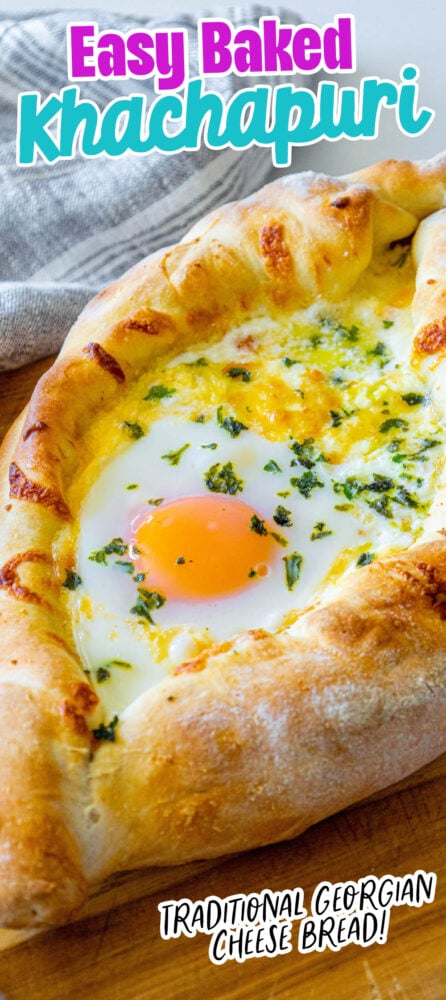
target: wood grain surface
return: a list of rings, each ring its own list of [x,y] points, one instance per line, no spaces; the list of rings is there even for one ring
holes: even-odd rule
[[[198,864],[184,868],[120,875],[94,896],[83,919],[72,925],[29,937],[22,932],[0,931],[0,992],[6,1000],[69,1000],[181,1000],[321,1000],[443,1000],[446,996],[446,755],[394,787],[314,827],[298,839],[214,863]],[[321,881],[338,882],[355,880],[368,875],[403,875],[421,870],[438,874],[436,901],[421,908],[401,906],[392,909],[387,943],[362,948],[352,944],[336,952],[329,950],[302,955],[297,950],[298,922],[293,924],[292,953],[214,966],[208,958],[209,939],[204,935],[167,941],[160,939],[158,903],[168,899],[201,899],[211,894],[219,896],[302,887],[307,908],[316,885]],[[37,379],[48,366],[48,360],[0,377],[0,435],[6,431],[28,398]]]

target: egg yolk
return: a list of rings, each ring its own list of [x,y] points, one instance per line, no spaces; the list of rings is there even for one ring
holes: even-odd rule
[[[167,597],[190,600],[224,597],[253,584],[260,577],[268,575],[271,566],[277,560],[279,547],[253,508],[235,498],[198,496],[184,497],[164,503],[148,515],[138,516],[133,523],[131,543],[136,549],[135,566],[138,572],[146,573],[146,585],[154,587]]]

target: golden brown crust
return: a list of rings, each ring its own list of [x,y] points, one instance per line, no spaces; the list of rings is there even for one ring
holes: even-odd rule
[[[88,426],[174,342],[179,352],[202,336],[220,336],[250,315],[280,317],[320,295],[335,302],[345,298],[368,266],[375,248],[416,235],[414,244],[419,273],[414,307],[415,363],[437,364],[445,348],[445,224],[441,213],[446,191],[446,157],[423,164],[387,162],[341,179],[306,174],[282,179],[241,204],[230,205],[203,220],[181,244],[148,258],[90,303],[71,332],[56,363],[38,385],[24,417],[8,435],[1,457],[0,591],[2,685],[0,735],[2,742],[0,852],[3,868],[0,892],[1,921],[17,926],[65,920],[83,900],[87,886],[116,870],[147,864],[170,864],[234,851],[294,835],[316,820],[407,774],[446,748],[446,544],[441,533],[394,558],[372,563],[320,605],[301,616],[285,636],[254,632],[208,652],[138,699],[121,719],[115,742],[93,741],[89,730],[96,704],[73,645],[52,544],[75,511],[70,510],[70,485],[84,466],[83,442]]]

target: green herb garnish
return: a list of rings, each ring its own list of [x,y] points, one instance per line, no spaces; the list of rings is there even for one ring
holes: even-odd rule
[[[293,524],[292,515],[291,511],[287,509],[282,505],[278,505],[273,515],[273,520],[280,526],[292,526]]]
[[[89,560],[108,565],[107,555],[122,555],[126,554],[128,547],[121,537],[115,538],[101,549],[95,551],[90,554]]]
[[[264,470],[265,471],[273,473],[279,473],[282,471],[280,467],[276,461],[275,460],[271,460],[266,463],[264,467],[263,466]]]
[[[242,492],[244,483],[235,475],[232,462],[228,462],[222,466],[220,462],[210,467],[204,478],[206,487],[212,492],[234,495],[238,492]]]
[[[124,421],[120,426],[124,429],[131,438],[137,440],[144,436],[144,432],[140,424],[136,422],[132,423],[128,421]]]
[[[138,598],[135,605],[130,609],[130,613],[146,620],[151,624],[154,624],[151,612],[163,606],[167,598],[155,591],[149,591],[138,586]]]
[[[268,530],[266,529],[264,521],[258,518],[258,517],[255,513],[251,518],[250,525],[250,529],[256,533],[262,536],[266,536],[268,534]]]
[[[421,393],[410,392],[401,396],[402,400],[410,406],[425,404],[428,402],[427,396]]]
[[[194,360],[195,361],[188,362],[185,364],[189,367],[203,367],[208,365],[208,361],[205,357],[201,356]]]
[[[300,579],[300,570],[303,559],[302,555],[295,552],[282,558],[285,564],[286,581],[289,591],[293,590],[295,583]]]
[[[392,499],[396,502],[403,506],[415,509],[419,508],[420,505],[417,499],[403,486],[399,486],[399,487]]]
[[[154,401],[172,397],[176,392],[176,388],[169,388],[164,385],[153,385],[149,390],[147,394],[144,398],[144,400]]]
[[[115,742],[115,730],[119,720],[118,716],[114,714],[114,716],[110,723],[106,725],[102,722],[99,727],[93,730],[93,736],[98,740],[105,740]]]
[[[109,670],[105,667],[99,667],[96,672],[96,679],[98,683],[102,683],[108,679],[111,675]]]
[[[277,532],[271,530],[270,534],[273,539],[279,544],[283,547],[287,547],[289,543],[287,539],[286,539],[281,535]]]
[[[399,428],[405,430],[409,429],[409,425],[408,421],[403,418],[390,418],[382,423],[379,428],[380,433],[386,433],[390,430],[394,428]]]
[[[370,508],[374,509],[377,513],[389,519],[392,518],[393,514],[391,504],[391,500],[387,494],[384,494],[377,499],[373,501],[367,500],[366,502]]]
[[[129,574],[132,574],[134,570],[134,565],[132,562],[125,560],[115,560],[115,566],[119,566],[123,571]]]
[[[214,442],[200,446],[204,449],[215,450],[218,446],[218,444]]]
[[[234,379],[241,378],[242,381],[246,383],[251,380],[251,371],[243,367],[231,367],[226,373],[228,377]]]
[[[291,367],[295,365],[296,364],[301,363],[297,360],[295,360],[288,357],[284,357],[281,362],[287,367]]]
[[[147,503],[153,506],[159,506],[164,500],[164,498],[157,498],[153,499],[154,498],[147,500]]]
[[[161,458],[166,460],[173,466],[178,466],[179,463],[184,452],[190,447],[190,443],[187,443],[176,451],[172,451],[161,456]]]
[[[357,560],[356,565],[358,567],[362,567],[371,563],[375,558],[375,554],[371,552],[365,552],[360,554]]]
[[[311,469],[319,461],[325,461],[323,456],[314,444],[314,439],[311,437],[305,439],[302,443],[294,439],[289,446],[297,458],[297,463],[307,469]],[[297,465],[295,461],[290,464]]]
[[[332,419],[331,426],[336,428],[342,424],[342,418],[338,411],[330,410],[329,413]]]
[[[232,438],[238,437],[242,430],[249,429],[243,423],[230,416],[223,417],[222,406],[219,406],[217,410],[217,423],[230,434]]]
[[[80,576],[75,572],[66,568],[66,578],[62,586],[67,589],[71,591],[75,590],[82,584],[82,580]]]
[[[312,541],[324,538],[329,536],[333,534],[333,531],[327,528],[325,522],[316,522],[314,526],[311,534],[310,539]]]
[[[302,496],[308,499],[315,488],[323,488],[324,484],[317,479],[317,474],[312,470],[306,470],[301,477],[294,477],[289,480],[292,486],[298,489]]]

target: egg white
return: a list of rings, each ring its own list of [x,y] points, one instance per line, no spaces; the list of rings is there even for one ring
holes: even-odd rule
[[[297,462],[288,440],[271,442],[246,429],[234,438],[214,418],[202,424],[173,416],[154,421],[148,433],[110,461],[90,491],[81,510],[77,570],[82,582],[75,594],[75,633],[79,651],[108,713],[120,712],[144,690],[161,680],[173,666],[194,656],[200,648],[226,639],[248,629],[261,627],[273,631],[281,627],[288,612],[307,606],[320,591],[339,555],[351,551],[351,565],[355,565],[357,552],[373,540],[373,552],[409,546],[412,532],[404,529],[408,511],[402,510],[400,523],[387,520],[364,505],[341,511],[334,509],[343,498],[334,492],[333,483],[367,471],[362,455],[336,466],[318,460],[314,469],[321,484],[307,498],[290,485],[290,477],[302,475],[306,469]],[[133,519],[143,510],[154,511],[148,500],[170,500],[183,496],[210,496],[204,479],[211,465],[231,463],[244,488],[236,495],[270,523],[279,503],[291,512],[293,527],[277,526],[277,531],[288,543],[286,547],[277,544],[277,558],[268,576],[247,580],[247,588],[225,598],[195,601],[169,599],[153,613],[154,625],[142,622],[130,612],[137,598],[137,582],[117,564],[118,557],[108,556],[106,565],[92,560],[90,555],[118,536],[128,543]],[[287,586],[285,557],[297,552],[302,558],[299,578],[291,589]],[[394,473],[389,453],[383,447],[381,455],[373,454],[373,470],[386,474]],[[176,466],[162,457],[183,447],[188,445]],[[320,539],[310,540],[318,521],[331,533]],[[160,659],[158,640],[164,632],[172,636]],[[97,684],[97,669],[106,664],[110,677]],[[273,460],[282,471],[270,472],[263,467]],[[150,589],[150,573],[142,585]]]

